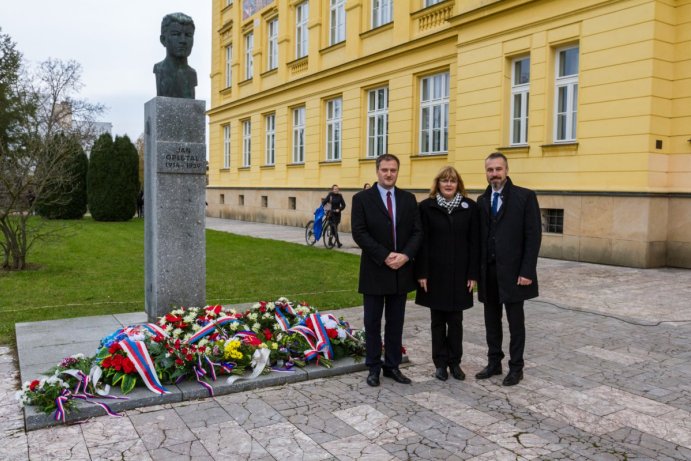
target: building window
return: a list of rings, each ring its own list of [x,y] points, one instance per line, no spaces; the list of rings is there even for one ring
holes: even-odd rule
[[[225,196],[224,194],[220,194],[220,204],[225,204]]]
[[[512,61],[511,109],[510,140],[510,145],[522,145],[527,144],[529,103],[530,77],[530,57],[522,57]]]
[[[242,122],[243,128],[243,167],[249,167],[251,164],[251,120],[246,120]]]
[[[226,88],[231,87],[232,83],[232,45],[228,45],[225,49],[225,84]]]
[[[541,209],[542,224],[543,232],[552,233],[563,234],[564,216],[564,209]]]
[[[228,6],[232,5],[233,4],[233,0],[225,0],[225,5]]]
[[[555,109],[554,132],[554,138],[555,142],[568,142],[576,140],[577,109],[578,83],[579,61],[579,46],[557,50],[556,59],[555,99],[556,105]]]
[[[305,129],[305,107],[301,107],[293,109],[293,157],[292,159],[293,163],[304,163],[304,159],[305,147],[304,143]]]
[[[266,165],[275,165],[275,114],[270,114],[265,116],[265,159]]]
[[[266,208],[268,207],[268,196],[264,195],[262,195],[261,198],[261,207]]]
[[[296,59],[299,59],[308,55],[308,23],[309,11],[308,2],[306,1],[297,5],[296,10]]]
[[[223,164],[225,169],[230,168],[231,144],[231,128],[229,124],[223,126]]]
[[[296,197],[288,197],[288,208],[291,210],[296,210]]]
[[[326,102],[326,129],[327,133],[326,146],[326,160],[329,161],[341,160],[342,116],[342,98],[336,98]]]
[[[449,88],[449,73],[442,73],[423,78],[421,82],[421,101],[420,124],[420,154],[430,154],[447,152],[448,134]]]
[[[254,36],[253,31],[245,35],[245,79],[247,80],[253,78],[253,56]]]
[[[392,21],[392,16],[393,0],[372,0],[371,6],[372,4],[371,22],[372,28],[376,28],[389,23]]]
[[[368,142],[367,149],[367,157],[374,158],[386,153],[388,148],[388,88],[383,87],[368,91],[368,110],[367,115],[368,119],[367,132],[367,138]]]
[[[268,22],[268,41],[267,43],[268,53],[267,69],[270,70],[277,68],[278,64],[278,19],[274,19]]]
[[[332,45],[341,42],[345,40],[346,23],[345,0],[330,0],[330,37],[329,44]]]
[[[424,5],[426,7],[428,7],[441,2],[445,0],[425,0]]]
[[[245,203],[244,197],[245,199],[244,194],[239,194],[238,199],[238,205],[240,206],[244,206],[244,201]]]

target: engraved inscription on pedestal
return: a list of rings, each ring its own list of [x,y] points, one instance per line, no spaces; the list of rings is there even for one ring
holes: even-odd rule
[[[204,144],[194,143],[164,142],[159,142],[158,146],[157,167],[157,172],[164,173],[203,174],[206,172],[206,148]]]

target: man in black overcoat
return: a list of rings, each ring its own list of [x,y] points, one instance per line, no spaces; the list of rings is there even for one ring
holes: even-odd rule
[[[502,384],[508,386],[518,384],[523,377],[525,337],[524,314],[524,301],[538,296],[537,261],[541,240],[541,216],[536,194],[531,190],[514,185],[508,175],[509,170],[508,161],[503,154],[497,152],[489,155],[485,161],[485,171],[489,186],[478,199],[481,216],[481,247],[479,293],[479,300],[484,303],[484,312],[488,350],[488,365],[476,375],[476,379],[485,379],[502,373],[501,361],[504,357],[502,346],[502,306],[505,307],[510,330],[509,359],[509,371]]]
[[[395,155],[385,154],[377,158],[376,165],[377,183],[368,189],[359,192],[353,197],[351,216],[352,237],[362,250],[360,263],[359,292],[363,294],[365,335],[366,339],[366,364],[369,369],[367,384],[371,386],[379,386],[379,375],[382,368],[385,377],[389,377],[400,383],[408,384],[412,382],[399,371],[402,355],[402,334],[407,293],[417,288],[413,270],[413,259],[422,241],[422,230],[417,203],[413,194],[395,187],[400,163]],[[381,360],[382,345],[381,326],[383,313],[385,317],[385,332],[384,361]]]

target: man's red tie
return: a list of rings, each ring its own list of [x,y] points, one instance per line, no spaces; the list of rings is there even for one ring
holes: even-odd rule
[[[391,191],[387,191],[387,207],[388,213],[391,221],[391,225],[392,235],[394,244],[394,248],[395,250],[396,242],[395,224],[394,217],[393,208],[391,195]]]

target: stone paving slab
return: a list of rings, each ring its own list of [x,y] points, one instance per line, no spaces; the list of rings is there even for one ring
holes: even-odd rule
[[[408,303],[404,339],[410,363],[404,372],[413,378],[413,385],[405,386],[384,378],[379,389],[365,385],[365,371],[283,384],[190,401],[173,402],[126,411],[124,418],[97,417],[73,426],[60,426],[25,432],[17,405],[7,398],[0,407],[0,416],[9,421],[0,434],[4,459],[207,459],[212,460],[235,459],[451,459],[497,460],[502,459],[691,460],[691,386],[678,358],[691,355],[691,325],[685,323],[645,326],[577,310],[568,310],[533,301],[526,303],[527,341],[525,378],[517,387],[501,387],[501,375],[481,382],[472,378],[486,363],[483,332],[470,328],[464,339],[463,368],[467,375],[466,381],[436,381],[430,356],[428,311]],[[477,307],[463,313],[468,327],[482,325],[482,309]],[[362,320],[361,307],[338,311],[356,325]],[[3,359],[11,353],[6,348],[0,351],[0,367],[12,368],[16,365]],[[569,334],[553,334],[557,324]],[[12,378],[0,383],[17,389]]]
[[[525,380],[511,388],[501,387],[501,375],[481,382],[472,377],[487,363],[482,305],[464,312],[463,369],[467,375],[466,381],[437,381],[431,359],[428,310],[408,303],[404,336],[410,362],[405,372],[414,382],[406,387],[383,377],[379,389],[365,385],[365,371],[289,383],[196,400],[162,404],[126,411],[124,418],[95,417],[77,424],[25,431],[20,407],[10,398],[18,386],[18,368],[9,349],[0,347],[0,459],[17,460],[33,459],[234,460],[316,459],[367,460],[441,459],[446,460],[691,460],[691,297],[691,271],[671,269],[640,270],[540,259],[541,297],[526,303],[527,338]],[[355,327],[362,322],[362,307],[339,310]],[[287,232],[277,225],[271,230],[262,230],[263,235],[282,240]],[[251,223],[244,226],[249,236],[257,226]]]

